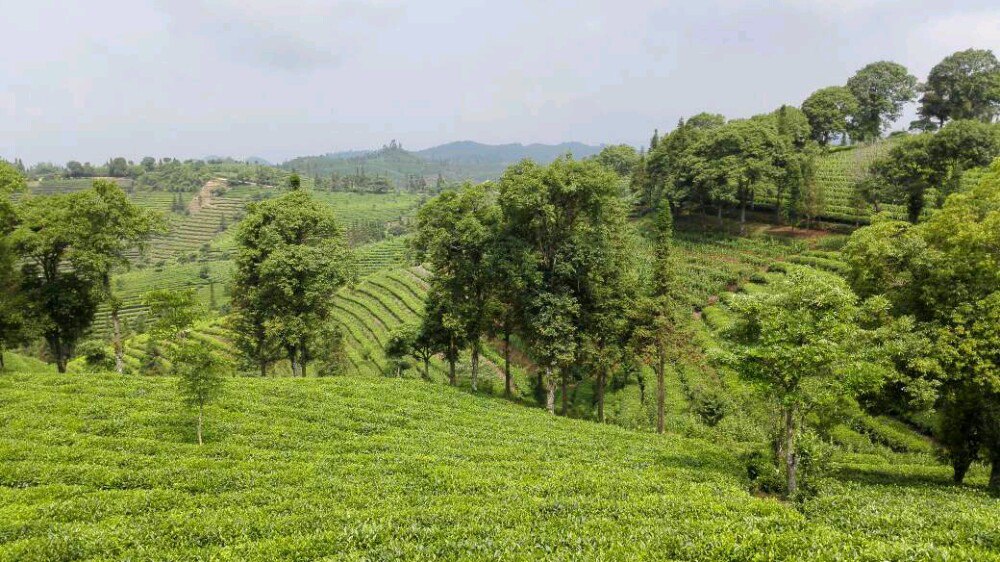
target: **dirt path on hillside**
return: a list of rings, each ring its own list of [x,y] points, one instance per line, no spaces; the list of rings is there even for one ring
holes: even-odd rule
[[[212,192],[219,188],[225,189],[226,185],[226,181],[222,179],[214,178],[207,181],[196,195],[189,203],[187,209],[190,214],[196,214],[206,207],[211,207],[215,196]]]

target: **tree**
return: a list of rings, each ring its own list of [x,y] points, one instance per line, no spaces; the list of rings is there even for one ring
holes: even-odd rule
[[[143,304],[149,308],[149,338],[146,345],[144,364],[149,371],[157,371],[166,369],[163,359],[171,357],[176,350],[165,346],[167,342],[177,345],[183,343],[195,321],[201,317],[203,310],[198,302],[193,289],[178,290],[161,289],[147,292],[143,298]]]
[[[60,372],[65,372],[66,363],[76,342],[91,324],[100,300],[110,299],[115,330],[116,356],[121,358],[121,341],[117,301],[111,294],[110,275],[117,269],[128,265],[127,252],[141,246],[161,225],[156,214],[133,204],[126,194],[112,182],[97,180],[90,189],[73,193],[31,198],[24,201],[19,208],[21,222],[11,236],[15,248],[22,259],[22,282],[29,309],[38,322]]]
[[[462,340],[469,344],[471,353],[471,386],[473,391],[477,390],[479,362],[483,337],[488,333],[496,304],[493,288],[503,281],[494,275],[492,255],[497,251],[497,238],[502,217],[495,188],[490,184],[471,185],[467,184],[457,191],[449,191],[435,197],[419,209],[413,246],[421,256],[429,262],[436,276],[436,283],[443,295],[451,301],[451,311],[461,324],[463,332]]]
[[[673,222],[669,206],[663,205],[657,215],[655,225],[654,262],[651,277],[646,284],[646,292],[633,311],[635,326],[632,336],[633,346],[646,363],[652,366],[656,376],[656,432],[662,434],[665,430],[665,371],[672,354],[682,347],[689,335],[683,327],[678,301],[679,293],[678,280],[673,253]]]
[[[80,162],[76,161],[70,161],[66,163],[67,175],[72,178],[84,177],[86,173],[84,167]]]
[[[929,189],[934,188],[938,194],[937,201],[931,201],[939,207],[947,195],[959,189],[962,177],[966,170],[989,165],[995,157],[1000,156],[1000,127],[971,120],[958,120],[947,123],[937,134],[911,135],[894,144],[886,156],[872,163],[869,189],[878,193],[878,198],[907,204],[909,221],[917,222],[927,203],[926,197]]]
[[[686,120],[680,120],[676,129],[657,143],[657,149],[650,151],[644,171],[644,182],[632,182],[641,188],[640,206],[645,212],[657,209],[661,198],[667,198],[675,208],[687,199],[702,197],[698,202],[703,208],[707,208],[708,201],[703,199],[704,194],[696,191],[690,168],[683,167],[685,154],[712,130],[725,125],[725,117],[719,114],[700,113]]]
[[[594,374],[598,420],[603,423],[605,390],[612,373],[624,362],[631,334],[629,317],[638,297],[640,283],[637,250],[634,243],[633,232],[627,220],[627,210],[619,199],[620,209],[614,210],[615,201],[609,201],[605,220],[585,230],[580,243],[586,257],[578,274],[582,279],[578,299],[580,303],[580,322],[579,329],[580,363]],[[562,395],[565,410],[570,396],[564,387]],[[669,209],[669,204],[664,201],[663,205]]]
[[[385,348],[385,354],[390,360],[397,365],[397,376],[405,367],[405,358],[411,357],[419,362],[422,366],[421,375],[424,380],[430,381],[430,359],[443,348],[443,342],[439,332],[435,328],[433,319],[429,322],[425,321],[419,324],[405,324],[396,328],[391,332]]]
[[[997,322],[1000,280],[1000,269],[996,266],[1000,244],[1000,164],[994,163],[989,172],[970,190],[950,195],[942,208],[917,225],[882,219],[854,233],[844,251],[852,283],[865,293],[885,294],[892,303],[895,315],[912,314],[924,330],[933,335],[933,356],[941,363],[941,369],[934,372],[941,389],[938,401],[942,420],[939,435],[952,463],[956,482],[961,482],[970,463],[985,453],[992,464],[991,489],[1000,493],[1000,445],[996,433],[1000,396]]]
[[[5,349],[25,342],[28,319],[24,313],[25,303],[20,288],[21,281],[17,267],[17,257],[8,237],[17,225],[17,213],[10,199],[11,195],[23,190],[25,186],[24,178],[15,167],[0,160],[0,370],[4,365],[3,353]]]
[[[805,114],[811,128],[812,138],[822,146],[827,146],[836,135],[846,135],[850,126],[849,119],[858,112],[858,100],[846,87],[838,86],[831,86],[813,92],[802,104],[802,110]]]
[[[161,289],[147,292],[143,299],[143,303],[149,310],[148,314],[151,322],[149,328],[150,337],[163,340],[174,338],[191,328],[196,320],[202,316],[203,310],[197,299],[194,289],[175,290],[171,289]]]
[[[717,205],[720,221],[724,205],[737,203],[740,207],[740,223],[741,233],[745,231],[746,213],[747,207],[759,196],[773,191],[781,171],[780,166],[790,148],[778,132],[774,116],[759,116],[749,120],[733,121],[711,130],[691,148],[682,159],[683,175],[689,177],[703,201],[712,201]]]
[[[539,367],[540,386],[544,387],[546,409],[554,413],[555,390],[558,380],[565,382],[569,375],[568,368],[580,358],[578,353],[582,334],[581,315],[593,290],[588,272],[598,267],[599,256],[588,253],[590,247],[609,247],[600,238],[611,233],[599,227],[616,223],[625,211],[620,199],[623,186],[614,173],[594,161],[576,161],[564,156],[545,167],[526,161],[507,169],[499,183],[499,200],[503,215],[502,238],[517,241],[526,253],[524,257],[532,265],[530,274],[524,276],[530,283],[526,292],[530,297],[524,304],[523,325]]]
[[[197,428],[198,445],[203,445],[203,422],[205,406],[218,397],[225,382],[224,376],[230,369],[228,363],[216,353],[201,343],[191,340],[182,340],[171,354],[172,369],[178,378],[178,388],[185,403],[198,409]]]
[[[129,175],[129,165],[127,160],[122,157],[117,157],[108,161],[107,167],[109,176],[114,177],[125,177]]]
[[[626,177],[630,176],[639,162],[639,155],[635,148],[629,145],[622,144],[605,146],[594,158],[598,162],[614,171],[621,177]]]
[[[989,123],[1000,113],[1000,63],[991,50],[970,49],[951,54],[931,69],[926,83],[921,86],[922,95],[920,99],[919,115],[926,121],[937,120],[938,127],[943,126],[946,121],[953,119],[975,119]]]
[[[867,180],[868,198],[880,201],[884,200],[905,204],[907,208],[907,215],[910,222],[916,222],[925,208],[925,193],[932,184],[933,170],[928,150],[932,135],[926,134],[909,136],[896,143],[885,158],[874,161],[871,166],[871,175]]]
[[[304,377],[324,324],[328,322],[332,306],[330,295],[354,277],[353,257],[343,240],[342,232],[330,208],[316,201],[306,191],[296,190],[275,199],[252,203],[236,234],[238,249],[233,302],[235,317],[233,328],[238,332],[237,345],[259,365],[263,377],[275,347],[284,351],[295,375]]]
[[[795,497],[799,486],[796,437],[804,420],[803,414],[817,404],[877,388],[886,373],[864,350],[866,335],[860,327],[862,319],[856,296],[841,278],[806,268],[793,268],[767,292],[735,295],[729,303],[737,318],[728,334],[735,346],[733,365],[747,378],[765,385],[780,410],[782,431],[778,449],[781,453],[789,497]]]
[[[407,360],[409,358],[413,343],[416,340],[417,330],[416,326],[406,324],[395,328],[391,331],[386,342],[384,352],[386,357],[393,367],[395,376],[401,376],[402,372],[409,367]]]
[[[862,140],[872,140],[880,137],[882,132],[901,116],[903,104],[913,101],[916,95],[917,79],[908,73],[907,69],[900,64],[888,61],[880,61],[866,65],[847,81],[847,87],[859,103],[852,121],[853,135]]]
[[[118,270],[127,269],[131,264],[127,254],[133,250],[143,251],[153,234],[164,231],[165,224],[160,216],[154,212],[134,205],[129,197],[114,183],[103,180],[96,180],[91,188],[97,198],[86,198],[77,206],[76,213],[87,215],[87,220],[95,227],[84,250],[87,255],[85,262],[77,262],[76,267],[84,263],[100,276],[102,297],[108,303],[111,312],[113,345],[116,372],[122,374],[124,370],[124,352],[120,313],[122,303],[112,290],[111,275]]]

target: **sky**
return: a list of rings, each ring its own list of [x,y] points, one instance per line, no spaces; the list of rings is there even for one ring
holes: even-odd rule
[[[209,155],[260,156],[277,162],[299,155],[378,147],[395,138],[410,150],[457,140],[491,143],[524,142],[646,143],[653,129],[669,130],[681,118],[704,110],[741,118],[800,102],[818,87],[841,84],[860,67],[877,60],[899,61],[921,80],[933,65],[952,52],[972,47],[1000,50],[1000,3],[989,1],[768,0],[764,1],[491,1],[147,0],[66,2],[62,0],[35,0],[4,3],[5,29],[0,40],[0,157],[28,162],[105,161],[112,156],[201,158]]]

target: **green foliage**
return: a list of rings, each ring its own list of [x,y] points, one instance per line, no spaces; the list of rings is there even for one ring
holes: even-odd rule
[[[926,83],[921,86],[922,95],[920,99],[919,115],[925,120],[938,119],[938,126],[951,119],[977,119],[989,124],[1000,111],[1000,64],[991,50],[966,49],[948,56],[931,69]]]
[[[995,414],[1000,403],[1000,387],[997,383],[1000,361],[996,351],[1000,335],[1000,299],[997,295],[1000,279],[996,249],[1000,246],[1000,168],[995,163],[979,184],[970,190],[949,196],[943,207],[924,222],[914,226],[883,221],[855,233],[845,252],[852,269],[851,278],[864,292],[885,292],[899,313],[913,314],[936,344],[930,354],[941,363],[940,369],[930,368],[916,374],[934,377],[942,386],[940,397],[943,417],[942,437],[955,471],[955,480],[961,481],[970,463],[984,451],[989,454],[995,475],[990,486],[1000,490],[1000,442],[992,428],[998,427]]]
[[[731,365],[749,379],[764,385],[782,411],[783,427],[779,448],[784,458],[788,495],[796,496],[799,461],[796,451],[796,426],[802,423],[798,418],[801,413],[878,388],[886,377],[889,366],[879,352],[877,335],[862,330],[863,318],[855,295],[841,278],[811,270],[795,268],[773,283],[769,291],[735,295],[729,304],[738,318],[728,331],[736,345]]]
[[[232,301],[235,315],[232,326],[237,335],[237,345],[250,359],[260,365],[262,375],[278,350],[285,353],[297,374],[306,375],[306,365],[316,353],[320,334],[331,313],[330,295],[354,277],[352,254],[343,242],[342,232],[330,208],[316,201],[306,190],[295,190],[276,199],[250,204],[246,218],[240,223],[236,238],[239,250],[236,262],[235,289]]]
[[[171,372],[177,376],[178,390],[185,403],[198,409],[197,436],[199,445],[203,444],[202,430],[203,422],[203,411],[206,405],[217,398],[221,391],[230,368],[226,361],[212,350],[199,342],[183,339],[171,350],[169,357],[172,365]]]
[[[633,146],[622,144],[605,146],[599,154],[593,157],[598,162],[614,171],[621,177],[626,177],[631,175],[639,163],[639,155]]]
[[[546,416],[522,406],[415,381],[366,377],[297,380],[236,378],[226,382],[225,399],[205,411],[211,418],[204,447],[193,446],[194,428],[176,398],[176,380],[165,378],[8,373],[0,377],[0,400],[5,404],[0,465],[4,511],[0,558],[29,562],[77,558],[236,558],[247,561],[329,557],[380,559],[459,559],[463,558],[652,560],[748,558],[765,551],[773,559],[884,560],[931,558],[997,561],[995,523],[1000,516],[1000,505],[976,487],[951,487],[940,467],[912,455],[842,455],[820,495],[797,506],[749,495],[738,449],[726,442],[665,436]],[[523,492],[530,489],[544,490],[544,497]],[[317,529],[319,521],[339,521]]]
[[[13,246],[22,259],[23,288],[30,310],[47,342],[60,371],[64,371],[69,357],[76,342],[91,325],[99,302],[109,296],[111,275],[114,270],[128,265],[128,252],[143,245],[148,238],[162,226],[154,212],[136,206],[115,183],[99,180],[88,190],[67,194],[28,198],[19,205],[20,223],[11,236]]]
[[[862,140],[871,140],[880,137],[883,131],[901,116],[904,104],[913,100],[916,96],[917,79],[908,73],[905,67],[897,63],[886,61],[878,61],[865,66],[849,79],[846,86],[858,101],[858,108],[852,120],[852,136]]]
[[[173,338],[192,327],[194,322],[204,313],[192,289],[175,290],[171,289],[159,289],[147,293],[144,298],[144,305],[148,307],[151,323],[149,330],[152,337],[163,340]]]
[[[78,344],[76,352],[83,359],[84,363],[89,370],[96,371],[111,371],[114,367],[114,357],[104,342],[94,339],[90,339]]]
[[[813,92],[802,104],[802,110],[805,114],[810,125],[812,138],[823,146],[827,146],[834,136],[847,134],[849,130],[850,118],[858,112],[858,101],[848,88],[840,86],[831,86]]]

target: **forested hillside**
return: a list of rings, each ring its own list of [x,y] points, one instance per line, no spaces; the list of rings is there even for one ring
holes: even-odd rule
[[[110,158],[105,164],[0,164],[0,560],[217,559],[1000,560],[1000,65],[991,51],[970,49],[945,57],[922,83],[896,62],[871,62],[841,84],[820,88],[799,104],[734,118],[703,111],[652,135],[647,146],[483,145],[463,141],[412,153],[395,141],[377,151],[298,158],[276,167],[259,161]],[[914,101],[920,118],[906,131],[888,131]]]

